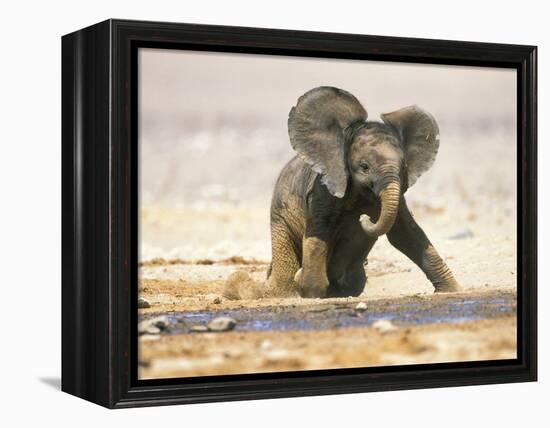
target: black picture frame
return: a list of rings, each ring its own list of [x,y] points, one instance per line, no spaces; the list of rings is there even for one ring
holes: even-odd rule
[[[62,45],[62,391],[110,408],[299,396],[532,381],[537,380],[537,76],[537,48],[529,46],[249,28],[119,20],[111,19],[64,36]],[[138,47],[149,47],[312,57],[359,59],[398,62],[503,67],[517,69],[518,214],[518,359],[510,360],[262,374],[137,381],[137,159],[136,136],[137,110],[136,93],[137,51]]]

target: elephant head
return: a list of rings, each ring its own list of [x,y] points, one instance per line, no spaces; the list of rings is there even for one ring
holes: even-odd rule
[[[318,87],[304,94],[290,111],[288,125],[291,145],[305,163],[320,175],[330,194],[337,198],[343,198],[351,187],[364,196],[374,194],[380,201],[380,214],[376,223],[372,223],[366,216],[362,216],[361,223],[364,230],[369,236],[376,237],[388,232],[393,225],[398,210],[401,193],[414,184],[420,176],[433,165],[439,146],[439,128],[434,118],[427,112],[416,106],[410,106],[381,116],[383,122],[367,121],[367,112],[355,97],[346,91],[331,87]]]

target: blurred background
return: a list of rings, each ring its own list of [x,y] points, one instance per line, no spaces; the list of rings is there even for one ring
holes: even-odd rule
[[[289,57],[151,49],[139,49],[140,257],[142,261],[158,257],[191,260],[206,258],[217,260],[234,256],[270,260],[269,207],[272,190],[279,171],[294,154],[289,143],[286,124],[289,111],[300,95],[316,86],[326,85],[339,87],[353,93],[368,111],[370,120],[379,120],[380,115],[415,103],[432,113],[439,123],[441,145],[434,167],[407,192],[407,200],[418,221],[432,240],[452,241],[478,238],[492,239],[496,249],[508,244],[507,256],[515,258],[516,214],[516,71],[505,69]]]

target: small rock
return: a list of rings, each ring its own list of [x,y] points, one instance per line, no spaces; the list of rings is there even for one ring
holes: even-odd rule
[[[372,324],[372,328],[383,334],[389,333],[397,330],[397,327],[389,320],[377,320]]]
[[[138,334],[157,334],[165,330],[169,329],[170,325],[168,318],[164,316],[161,316],[145,320],[138,323]]]
[[[206,332],[209,331],[208,327],[203,325],[193,325],[190,330],[193,332],[200,333]]]
[[[170,324],[168,317],[164,316],[158,316],[149,320],[153,325],[157,327],[161,330],[165,330],[169,328]]]
[[[236,326],[236,322],[233,318],[227,317],[217,317],[208,323],[207,327],[209,331],[217,332],[221,332],[233,330]]]
[[[149,302],[143,298],[138,298],[138,308],[142,309],[145,308],[150,308],[151,306]]]
[[[364,302],[360,302],[355,306],[355,310],[361,312],[363,312],[367,310],[367,304]]]

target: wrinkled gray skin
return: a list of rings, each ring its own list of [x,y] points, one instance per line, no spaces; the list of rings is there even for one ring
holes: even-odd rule
[[[337,88],[318,87],[303,95],[290,113],[288,126],[291,143],[298,155],[284,167],[276,183],[271,207],[272,263],[268,271],[268,281],[262,286],[264,296],[295,296],[310,297],[357,296],[363,291],[366,281],[364,262],[379,236],[386,234],[391,244],[402,252],[421,268],[438,292],[456,291],[459,287],[451,272],[409,212],[403,194],[418,178],[432,166],[439,146],[437,124],[430,114],[415,106],[408,107],[382,116],[383,122],[367,121],[367,112],[351,94]]]

